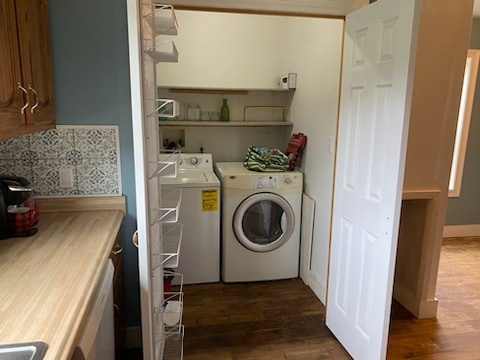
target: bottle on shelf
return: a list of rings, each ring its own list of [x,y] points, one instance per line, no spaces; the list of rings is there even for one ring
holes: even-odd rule
[[[223,102],[220,113],[220,120],[223,121],[229,121],[229,109],[227,103],[227,98],[223,98]]]

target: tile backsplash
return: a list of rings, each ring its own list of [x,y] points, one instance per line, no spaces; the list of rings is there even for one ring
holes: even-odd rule
[[[0,174],[9,174],[24,177],[33,183],[35,196],[77,196],[122,195],[121,183],[119,137],[118,126],[67,126],[61,125],[55,129],[3,140],[0,141]],[[65,188],[60,187],[60,180],[59,173],[60,169],[65,170],[73,175],[73,182],[71,187]]]

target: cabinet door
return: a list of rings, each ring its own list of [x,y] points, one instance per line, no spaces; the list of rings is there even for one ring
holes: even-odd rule
[[[21,112],[21,108],[27,100],[19,88],[18,84],[21,83],[21,73],[17,35],[17,29],[15,15],[15,4],[14,0],[7,0],[0,2],[0,92],[0,129],[5,130],[16,129],[25,125],[25,116]]]
[[[115,356],[116,359],[122,359],[122,352],[125,340],[125,313],[124,294],[123,271],[123,258],[120,233],[119,232],[111,251],[110,258],[114,266],[113,287],[114,313]]]
[[[27,113],[27,122],[29,126],[34,125],[43,125],[54,124],[55,120],[53,92],[53,86],[48,26],[47,4],[46,0],[15,0],[16,5],[18,32],[22,70],[23,85],[28,89],[29,95],[30,106]]]
[[[116,266],[113,280],[114,302],[114,326],[115,348],[115,359],[121,359],[124,345],[125,341],[125,314],[126,312],[124,298],[123,266],[123,258],[124,257],[120,256]]]

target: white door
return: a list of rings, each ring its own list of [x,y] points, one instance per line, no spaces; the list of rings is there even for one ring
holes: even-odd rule
[[[380,0],[349,15],[346,20],[342,84],[334,201],[326,324],[354,358],[372,360],[385,358],[386,352],[403,180],[416,40],[417,19],[415,15],[418,5],[415,0]]]

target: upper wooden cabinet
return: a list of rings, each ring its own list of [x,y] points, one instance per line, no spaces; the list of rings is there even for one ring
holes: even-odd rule
[[[16,136],[52,128],[55,126],[55,113],[53,95],[53,84],[48,29],[46,0],[5,0],[0,3],[0,47],[1,51],[0,62],[0,139]]]

